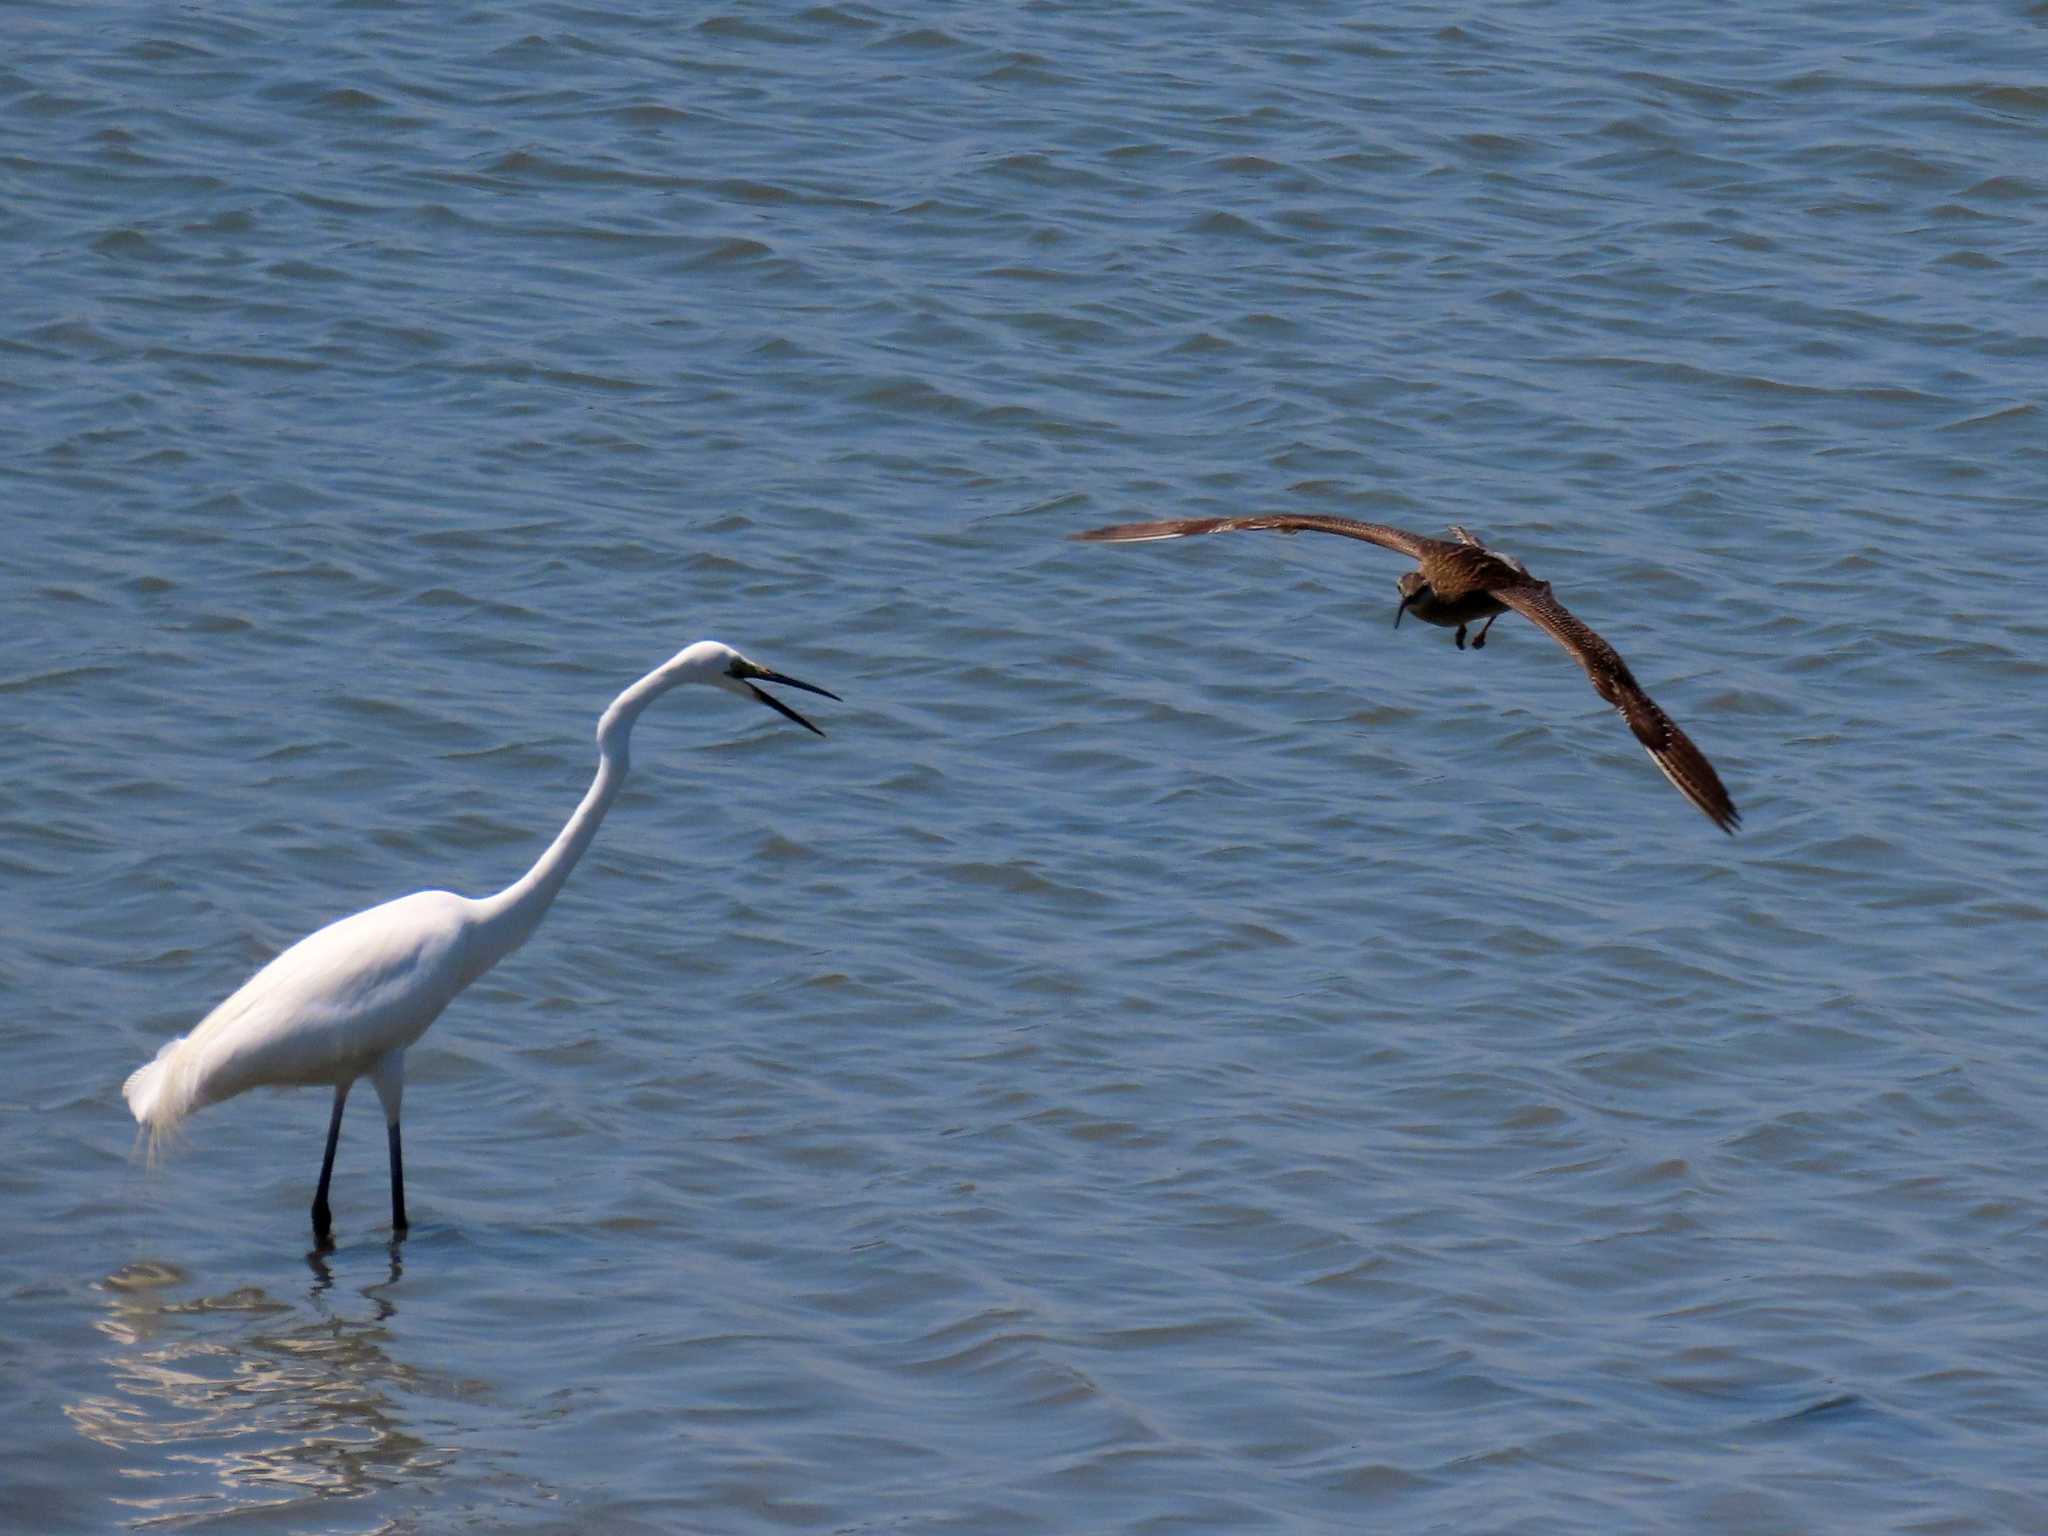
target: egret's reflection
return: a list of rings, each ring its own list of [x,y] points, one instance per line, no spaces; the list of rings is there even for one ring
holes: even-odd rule
[[[377,1310],[373,1321],[384,1322],[396,1313],[395,1301],[386,1293],[403,1275],[402,1251],[403,1237],[395,1237],[388,1246],[389,1275],[384,1279],[359,1287],[357,1293],[373,1303]],[[333,1287],[335,1278],[329,1258],[336,1250],[332,1243],[316,1246],[305,1255],[305,1261],[315,1277],[308,1296],[317,1307],[322,1307],[325,1293]]]
[[[256,1284],[193,1297],[187,1272],[166,1264],[131,1264],[100,1282],[104,1311],[95,1325],[113,1345],[108,1362],[117,1391],[76,1401],[67,1411],[79,1432],[109,1448],[150,1451],[136,1458],[113,1500],[133,1526],[197,1523],[263,1511],[291,1514],[296,1506],[410,1485],[435,1477],[454,1452],[428,1444],[405,1426],[399,1400],[434,1388],[391,1352],[402,1258],[395,1242],[384,1254],[316,1249],[305,1256],[312,1279],[305,1296],[284,1301]]]

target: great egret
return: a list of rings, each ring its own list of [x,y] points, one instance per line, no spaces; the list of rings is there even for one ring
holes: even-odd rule
[[[1707,757],[1638,685],[1619,653],[1554,598],[1549,583],[1535,579],[1517,559],[1488,549],[1463,528],[1452,527],[1457,542],[1440,540],[1386,525],[1334,516],[1277,514],[1159,521],[1108,526],[1072,535],[1077,541],[1142,542],[1229,531],[1323,532],[1362,540],[1393,549],[1417,561],[1419,569],[1403,574],[1396,583],[1401,599],[1394,624],[1407,612],[1437,626],[1454,628],[1457,648],[1465,648],[1468,623],[1486,619],[1471,646],[1482,649],[1494,619],[1511,607],[1551,635],[1586,671],[1596,692],[1620,714],[1666,778],[1721,830],[1732,835],[1741,822],[1739,813]]]
[[[619,694],[597,723],[599,763],[593,783],[555,840],[521,879],[494,895],[475,900],[439,890],[414,893],[338,920],[286,949],[213,1010],[189,1035],[172,1040],[123,1083],[124,1098],[155,1146],[191,1113],[258,1086],[326,1085],[335,1090],[324,1158],[311,1212],[316,1238],[325,1243],[332,1228],[328,1196],[343,1110],[353,1082],[367,1074],[375,1087],[387,1119],[393,1228],[406,1230],[400,1126],[404,1055],[455,996],[531,936],[599,827],[628,772],[630,732],[645,707],[683,684],[707,684],[752,697],[817,735],[823,731],[755,683],[774,683],[838,699],[829,691],[764,668],[724,644],[706,640],[693,644]]]

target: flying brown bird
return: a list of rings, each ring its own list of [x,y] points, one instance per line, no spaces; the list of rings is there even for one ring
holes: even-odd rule
[[[1550,583],[1533,578],[1520,561],[1489,549],[1462,527],[1451,527],[1456,542],[1427,537],[1387,525],[1333,516],[1278,514],[1120,524],[1075,534],[1077,541],[1142,542],[1229,531],[1321,532],[1359,539],[1393,549],[1415,560],[1418,568],[1398,578],[1397,628],[1404,613],[1455,631],[1455,645],[1465,648],[1469,624],[1486,621],[1470,644],[1481,649],[1495,618],[1512,608],[1552,636],[1586,671],[1596,692],[1617,710],[1668,780],[1720,829],[1733,835],[1741,816],[1708,759],[1638,684],[1618,652],[1553,598]]]

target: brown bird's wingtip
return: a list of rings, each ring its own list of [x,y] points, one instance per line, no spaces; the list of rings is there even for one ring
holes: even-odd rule
[[[1698,797],[1687,791],[1687,797],[1710,821],[1719,830],[1731,837],[1741,828],[1742,815],[1733,802],[1724,795],[1712,798]]]
[[[1190,519],[1136,522],[1102,526],[1073,533],[1066,537],[1071,541],[1096,542],[1146,542],[1170,540],[1193,534],[1211,532],[1222,526],[1228,526],[1227,520]]]

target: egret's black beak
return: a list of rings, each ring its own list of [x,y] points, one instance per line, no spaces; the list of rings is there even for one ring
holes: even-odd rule
[[[756,699],[798,725],[822,737],[825,733],[801,714],[777,698],[757,688],[752,680],[747,680],[746,685]],[[838,701],[840,697],[821,687],[761,667],[749,673],[748,678],[790,687],[817,694]]]

